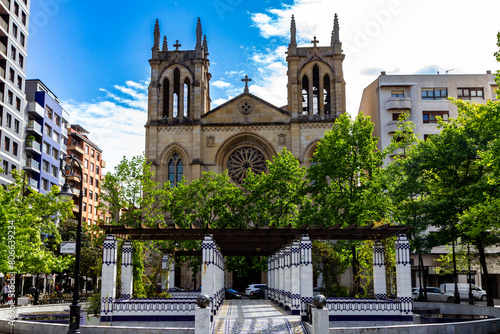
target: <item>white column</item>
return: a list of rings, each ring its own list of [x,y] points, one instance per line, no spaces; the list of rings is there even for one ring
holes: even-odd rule
[[[104,240],[103,249],[102,279],[101,288],[101,310],[100,319],[101,325],[110,326],[111,324],[113,305],[115,299],[116,291],[117,260],[117,241],[115,235],[107,235]]]
[[[122,252],[121,275],[121,289],[120,298],[125,299],[132,298],[133,294],[133,278],[132,255],[132,241],[125,241],[122,246]]]
[[[284,259],[285,285],[284,300],[285,309],[290,310],[291,308],[291,245],[287,245],[285,248],[284,253]]]
[[[271,270],[271,261],[272,255],[268,257],[268,263],[267,280],[267,286],[268,298],[271,299],[271,291],[272,287],[271,276],[272,275]]]
[[[282,248],[279,252],[279,279],[279,301],[278,305],[280,306],[284,306],[284,292],[285,288],[284,283],[284,251]]]
[[[411,275],[410,252],[410,246],[407,238],[405,234],[400,234],[395,244],[396,256],[396,268],[397,290],[397,297],[401,304],[401,316],[412,316],[412,310],[413,306],[411,294]]]
[[[385,250],[382,242],[377,240],[374,244],[373,249],[373,271],[374,293],[375,298],[383,299],[387,298],[386,280],[385,259]]]
[[[162,292],[167,292],[169,287],[169,286],[168,276],[169,270],[166,269],[169,268],[168,261],[169,261],[169,257],[168,254],[164,254],[162,258],[161,264],[162,282]]]
[[[169,258],[170,266],[168,273],[168,285],[169,289],[172,288],[174,288],[175,282],[175,262],[174,258],[170,259]]]
[[[291,270],[290,274],[291,280],[290,290],[291,294],[291,315],[300,315],[300,243],[298,240],[294,240],[291,247]]]
[[[312,255],[312,244],[310,239],[308,235],[304,234],[301,238],[300,245],[300,283],[301,305],[301,316],[304,321],[307,317],[307,304],[312,303],[313,297],[313,278]]]

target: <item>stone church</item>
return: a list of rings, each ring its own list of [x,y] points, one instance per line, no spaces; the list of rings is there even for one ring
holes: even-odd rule
[[[196,28],[196,44],[194,50],[180,50],[178,41],[170,49],[164,36],[162,47],[158,19],[154,28],[154,44],[152,48],[151,69],[151,79],[148,95],[148,117],[146,127],[146,156],[156,174],[156,181],[162,184],[168,181],[173,188],[184,177],[189,180],[201,177],[202,173],[210,170],[220,173],[227,169],[232,180],[236,183],[241,183],[248,168],[259,173],[265,170],[265,161],[270,160],[285,147],[297,157],[303,166],[307,166],[318,142],[331,127],[338,116],[346,112],[345,85],[342,66],[344,57],[341,46],[338,19],[335,14],[330,46],[319,46],[315,36],[308,47],[297,47],[295,18],[291,17],[290,40],[286,59],[288,64],[287,105],[279,107],[250,93],[248,87],[249,77],[241,78],[245,85],[242,94],[211,110],[209,59],[207,39],[202,33],[200,18]]]

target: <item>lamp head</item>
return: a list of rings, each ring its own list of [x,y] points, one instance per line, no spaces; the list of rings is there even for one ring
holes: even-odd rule
[[[70,185],[66,182],[65,183],[62,187],[58,195],[62,200],[67,201],[71,200],[73,198],[74,194]]]

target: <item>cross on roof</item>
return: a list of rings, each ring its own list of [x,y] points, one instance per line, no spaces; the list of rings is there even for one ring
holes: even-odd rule
[[[249,76],[247,75],[246,74],[244,79],[241,79],[241,81],[245,82],[245,88],[244,92],[247,93],[248,93],[248,82],[253,80],[247,77]]]
[[[176,44],[172,45],[176,48],[176,52],[180,46],[181,48],[181,44],[179,44],[179,40],[176,40]]]
[[[316,37],[315,35],[313,41],[310,42],[314,44],[314,47],[317,47],[317,43],[319,43],[319,42],[316,38]]]

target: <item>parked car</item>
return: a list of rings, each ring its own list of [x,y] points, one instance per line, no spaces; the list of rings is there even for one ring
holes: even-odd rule
[[[171,288],[169,288],[168,291],[171,292],[184,292],[185,290],[178,287],[173,286],[175,287]]]
[[[445,292],[440,289],[436,287],[426,287],[427,299],[427,301],[432,302],[440,302],[451,303],[455,300],[454,294],[449,292]],[[414,300],[418,300],[420,296],[420,288],[413,288],[412,291],[412,299]]]
[[[231,289],[227,289],[226,287],[225,292],[225,299],[241,299],[241,295],[237,293],[239,292],[238,291]]]
[[[486,301],[487,299],[486,291],[473,284],[471,284],[471,288],[473,296],[473,298],[479,300]],[[459,283],[457,284],[460,297],[460,299],[468,299],[469,297],[469,284],[465,283]],[[455,284],[453,283],[446,283],[440,285],[440,289],[446,292],[450,292],[450,293],[454,294],[455,288]]]
[[[251,292],[250,291],[250,296],[249,294],[250,299],[265,299],[266,297],[266,293],[267,287],[265,287]]]
[[[267,288],[267,285],[265,284],[250,284],[245,290],[245,294],[246,296],[250,296],[250,292],[258,290],[262,288]]]

